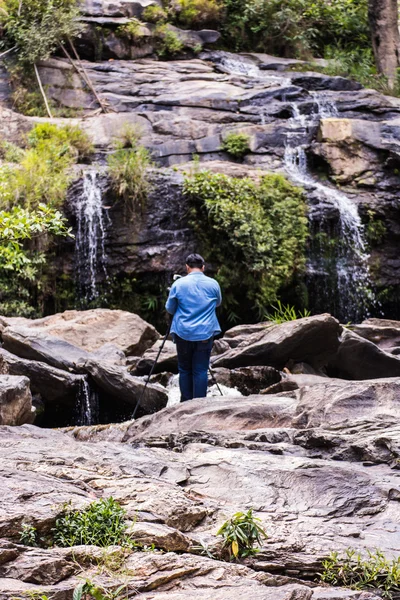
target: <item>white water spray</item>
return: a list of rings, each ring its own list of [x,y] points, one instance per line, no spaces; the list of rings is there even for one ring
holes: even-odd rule
[[[83,183],[83,191],[77,198],[75,205],[77,222],[76,251],[77,272],[81,298],[87,301],[94,300],[99,294],[97,285],[98,277],[101,273],[107,279],[105,246],[106,232],[106,227],[102,203],[102,191],[97,171],[92,170],[85,173]]]

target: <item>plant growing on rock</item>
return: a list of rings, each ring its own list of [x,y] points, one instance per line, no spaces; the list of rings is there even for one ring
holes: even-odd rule
[[[178,36],[167,24],[159,24],[154,31],[155,35],[158,39],[156,47],[156,51],[157,55],[163,58],[173,57],[179,54],[183,51],[184,44]]]
[[[83,510],[74,510],[69,506],[65,507],[63,513],[56,521],[55,528],[53,529],[55,545],[66,547],[77,545],[93,545],[105,547],[112,545],[122,545],[126,540],[126,533],[127,525],[125,521],[126,517],[126,511],[111,497],[107,499],[101,499],[92,503]]]
[[[223,12],[223,6],[216,0],[179,0],[170,6],[170,11],[173,15],[174,19],[177,23],[186,27],[194,28],[199,27],[217,25]]]
[[[300,318],[304,318],[309,316],[312,314],[306,309],[297,311],[294,306],[287,305],[283,305],[279,299],[272,307],[275,312],[271,314],[267,313],[265,317],[266,320],[279,324],[290,321],[296,320]]]
[[[263,539],[267,538],[267,534],[261,526],[261,520],[253,515],[253,509],[249,509],[246,513],[240,512],[236,513],[222,525],[216,534],[223,537],[223,547],[228,551],[230,558],[245,558],[254,555],[259,551],[255,546],[256,544],[260,545]]]
[[[130,128],[123,131],[121,137],[116,143],[116,151],[108,157],[108,161],[109,173],[114,191],[119,197],[123,199],[129,211],[133,214],[138,210],[142,208],[150,190],[150,184],[148,176],[148,170],[152,165],[149,151],[138,143],[140,136],[139,132],[135,128]]]
[[[146,22],[153,23],[165,23],[168,19],[168,14],[163,8],[158,5],[149,5],[143,10],[142,17]]]
[[[133,42],[136,42],[140,36],[140,32],[142,24],[138,19],[134,18],[126,24],[119,26],[116,30],[116,35],[120,37],[125,38]]]
[[[400,557],[391,559],[386,558],[383,552],[378,549],[373,552],[368,550],[368,556],[364,557],[358,552],[352,548],[348,548],[345,553],[344,557],[340,558],[338,552],[331,552],[330,556],[322,563],[324,570],[320,575],[321,580],[331,585],[348,587],[359,590],[364,589],[376,589],[380,591],[383,597],[391,599],[400,593]]]
[[[225,299],[225,308],[234,312],[239,303],[249,307],[249,316],[262,317],[272,302],[276,302],[279,289],[290,282],[305,267],[305,246],[308,235],[306,208],[303,191],[289,183],[282,175],[271,174],[265,175],[257,182],[247,178],[240,179],[204,171],[186,177],[184,188],[191,204],[190,221],[195,231],[203,256],[214,265],[215,275],[222,287]]]
[[[250,152],[250,139],[248,135],[241,133],[230,132],[223,141],[221,145],[221,149],[229,154],[235,158],[242,159],[246,153]]]
[[[35,527],[31,525],[24,523],[20,532],[20,540],[21,544],[28,546],[35,547],[38,545],[37,540],[37,531]]]

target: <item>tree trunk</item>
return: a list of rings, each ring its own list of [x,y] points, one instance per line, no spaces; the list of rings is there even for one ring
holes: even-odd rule
[[[379,73],[384,74],[388,79],[389,85],[392,89],[395,83],[399,61],[399,56],[400,40],[398,22],[398,0],[368,0],[368,11],[372,42],[376,65]]]

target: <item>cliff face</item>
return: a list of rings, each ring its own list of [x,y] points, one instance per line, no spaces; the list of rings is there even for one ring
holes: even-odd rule
[[[108,107],[108,114],[99,114],[98,102],[69,61],[58,58],[40,64],[40,73],[50,98],[77,115],[67,121],[79,124],[93,139],[97,149],[96,164],[90,168],[97,170],[104,221],[102,248],[107,269],[99,268],[95,275],[98,282],[128,274],[147,276],[156,273],[165,276],[182,268],[185,255],[197,247],[189,224],[187,202],[182,193],[182,174],[195,154],[210,169],[231,174],[257,176],[261,170],[283,172],[295,183],[304,187],[308,198],[311,236],[306,280],[311,306],[316,311],[329,310],[345,320],[361,318],[368,310],[366,300],[361,308],[347,314],[343,306],[352,304],[361,287],[378,289],[378,305],[389,316],[396,317],[400,270],[397,248],[399,243],[400,100],[365,89],[355,82],[314,72],[302,72],[301,62],[261,54],[233,55],[228,53],[205,51],[195,59],[162,61],[151,58],[82,63],[98,95]],[[111,151],[114,138],[128,125],[138,126],[142,133],[142,143],[150,149],[155,162],[152,191],[146,204],[132,216],[111,193],[104,171],[105,156]],[[88,3],[85,19],[97,19],[100,29],[113,19],[126,19],[141,8],[137,3]],[[249,135],[250,150],[240,163],[220,148],[229,132]],[[34,121],[8,113],[1,126],[3,134],[11,139]],[[73,224],[79,224],[75,206],[84,189],[86,165],[71,188],[68,210]],[[74,273],[77,252],[71,245],[63,248],[57,267],[67,273]],[[6,85],[1,84],[3,103],[7,103]]]

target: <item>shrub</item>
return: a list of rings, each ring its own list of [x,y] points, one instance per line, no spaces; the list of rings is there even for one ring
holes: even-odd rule
[[[94,545],[104,547],[115,545],[119,545],[124,542],[127,526],[125,522],[126,511],[111,497],[107,499],[101,499],[92,503],[86,508],[82,510],[72,510],[69,506],[65,507],[64,513],[56,521],[55,528],[53,529],[55,545],[66,547],[77,545]]]
[[[0,26],[5,32],[5,43],[9,48],[16,46],[18,61],[23,64],[33,64],[40,60],[48,58],[68,37],[73,37],[79,34],[82,29],[82,25],[77,19],[79,12],[76,0],[32,0],[21,2],[17,0],[3,0],[0,16]]]
[[[143,10],[142,17],[146,22],[153,23],[163,23],[167,21],[168,15],[166,11],[161,7],[157,5],[149,5]]]
[[[152,163],[150,157],[148,150],[138,144],[138,134],[136,130],[131,129],[122,134],[122,140],[116,143],[117,148],[115,152],[108,157],[108,161],[109,173],[114,190],[118,196],[122,198],[131,213],[135,213],[138,208],[142,208],[145,201],[150,190],[150,185],[148,177],[148,170]]]
[[[5,141],[0,142],[0,158],[7,162],[16,163],[20,162],[24,155],[24,151],[18,146],[12,143]]]
[[[155,30],[155,33],[158,38],[158,42],[156,48],[157,54],[161,57],[170,57],[174,56],[178,54],[182,51],[184,47],[184,43],[180,40],[177,34],[166,25],[158,25]]]
[[[249,312],[261,318],[270,304],[276,300],[279,289],[290,282],[296,274],[305,270],[305,246],[308,235],[305,201],[303,191],[289,183],[284,176],[273,174],[264,175],[257,183],[248,178],[239,179],[204,171],[185,178],[185,191],[191,204],[190,219],[205,259],[213,264],[215,275],[223,289],[225,300],[224,304],[232,313],[230,319],[235,318],[235,307],[241,304],[249,307]]]
[[[268,538],[260,523],[260,519],[253,516],[253,509],[249,509],[246,513],[239,512],[235,514],[227,521],[226,521],[218,531],[217,534],[223,537],[224,543],[224,548],[228,551],[230,558],[244,558],[256,554],[259,550],[255,548],[255,544],[262,544],[262,538]]]
[[[23,524],[20,533],[20,540],[21,544],[28,546],[35,547],[37,546],[37,532],[36,528],[31,525],[27,524]]]
[[[391,559],[386,558],[384,554],[378,549],[374,552],[368,550],[368,556],[364,557],[353,549],[348,548],[343,558],[340,559],[337,552],[331,552],[329,558],[323,562],[324,572],[320,574],[321,580],[331,585],[348,587],[359,590],[364,589],[376,589],[380,591],[383,597],[390,599],[397,596],[400,592],[400,557]]]
[[[210,26],[218,24],[222,14],[223,8],[221,4],[216,0],[178,0],[172,10],[176,22],[181,25],[188,27],[202,27],[207,25]]]
[[[251,149],[249,143],[250,139],[248,135],[241,133],[230,132],[225,138],[221,145],[221,149],[229,154],[235,158],[240,159]]]
[[[134,42],[138,40],[142,24],[137,18],[132,18],[129,23],[119,26],[116,31],[116,35],[120,37],[125,38]]]
[[[93,145],[86,133],[76,126],[67,125],[63,127],[59,127],[50,123],[43,123],[35,126],[28,135],[28,142],[30,147],[41,150],[47,146],[48,144],[58,146],[64,151],[71,155],[76,159],[82,159],[89,158],[94,151]]]
[[[370,47],[367,8],[367,0],[334,0],[330,2],[319,0],[311,3],[306,0],[224,0],[226,15],[222,26],[223,42],[227,48],[239,50],[256,50],[284,56],[307,56],[312,55],[323,56],[326,45],[338,45],[351,48],[358,46],[365,48]]]

